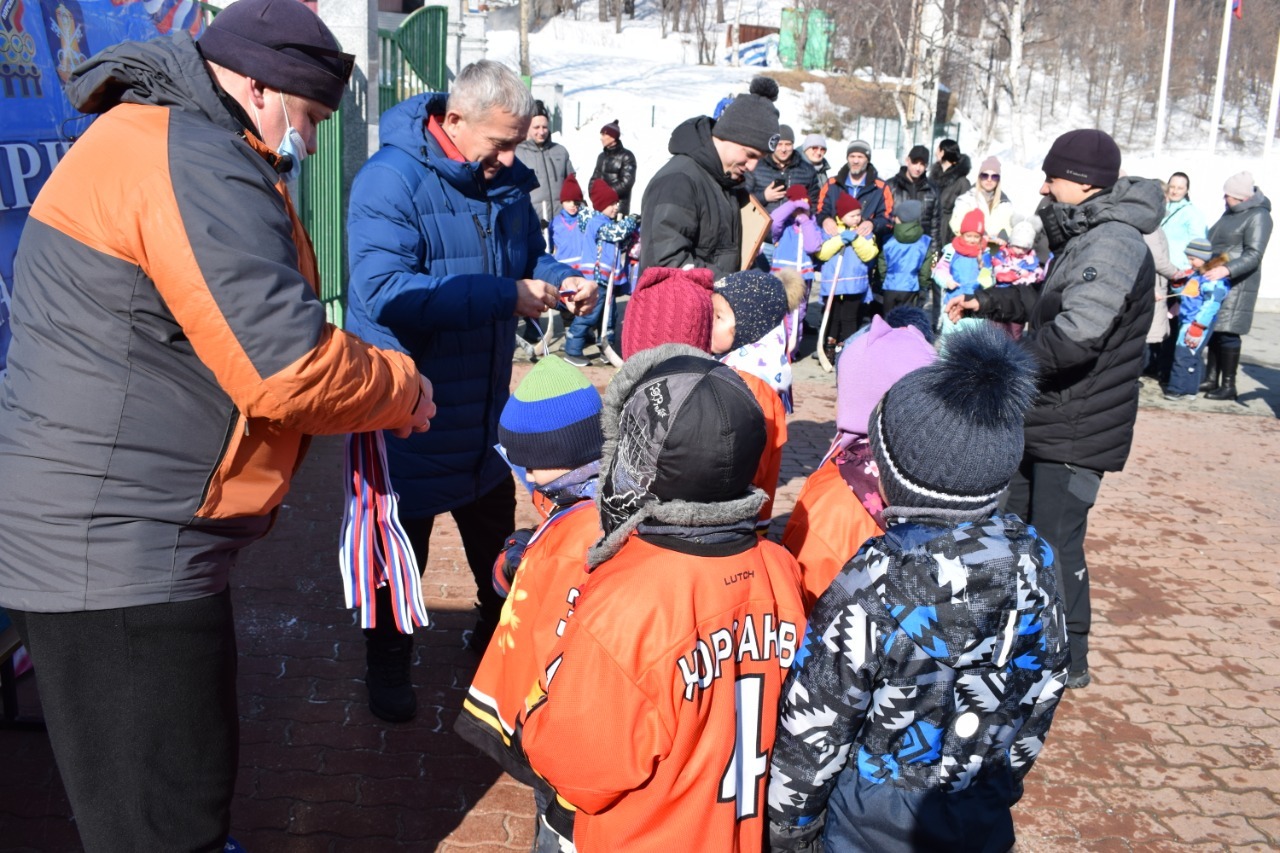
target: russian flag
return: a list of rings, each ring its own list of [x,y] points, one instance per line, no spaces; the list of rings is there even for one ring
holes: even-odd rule
[[[1232,11],[1236,19],[1242,19],[1242,0],[1232,0]]]

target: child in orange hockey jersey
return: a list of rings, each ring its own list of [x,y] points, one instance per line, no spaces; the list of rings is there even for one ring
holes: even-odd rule
[[[765,495],[749,485],[766,437],[761,410],[737,373],[690,347],[667,345],[634,354],[617,373],[604,398],[605,446],[597,500],[605,535],[587,556],[593,574],[546,669],[544,695],[531,706],[524,723],[523,744],[533,769],[578,810],[572,838],[580,853],[692,850],[730,853],[763,849],[765,779],[776,726],[779,692],[805,626],[796,562],[782,547],[756,536],[752,527]]]
[[[848,341],[837,362],[836,438],[822,463],[805,482],[782,538],[782,544],[795,555],[801,567],[806,613],[865,540],[883,534],[883,504],[878,490],[879,476],[867,437],[870,414],[885,392],[902,376],[935,360],[935,350],[919,328],[928,328],[928,318],[918,308],[900,307],[891,312],[894,318],[918,315],[920,326],[895,327],[876,316],[868,328]]]
[[[519,469],[532,488],[535,505],[547,519],[535,530],[516,530],[494,566],[494,584],[505,597],[499,624],[476,672],[455,725],[458,734],[497,761],[510,775],[534,787],[540,814],[552,797],[550,789],[530,771],[518,746],[517,719],[540,676],[586,579],[586,553],[600,535],[599,516],[594,504],[603,438],[600,426],[601,396],[580,371],[557,357],[542,359],[517,386],[500,415],[498,432],[503,451],[513,467]]]
[[[669,343],[684,344],[711,354],[714,320],[713,299],[717,299],[711,270],[702,269],[685,270],[653,267],[645,271],[630,298],[622,338],[624,360],[643,350]],[[768,497],[757,522],[757,528],[762,531],[768,528],[781,467],[782,449],[787,440],[786,410],[779,395],[769,383],[754,373],[735,364],[731,364],[750,389],[765,414],[766,444],[752,484],[764,490]],[[777,327],[783,315],[765,312],[762,325],[775,318]],[[798,288],[803,289],[803,281],[793,273]],[[773,312],[786,310],[775,302]],[[727,335],[731,342],[733,332],[731,328]]]

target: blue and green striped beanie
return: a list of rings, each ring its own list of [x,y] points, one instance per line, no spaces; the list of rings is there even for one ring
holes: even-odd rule
[[[601,458],[603,442],[600,421],[602,404],[600,394],[582,372],[557,357],[548,357],[541,360],[519,384],[503,409],[498,426],[499,439],[511,462],[526,469],[574,469]]]

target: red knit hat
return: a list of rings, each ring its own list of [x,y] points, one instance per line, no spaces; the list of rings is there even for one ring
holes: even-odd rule
[[[843,192],[837,197],[835,206],[838,219],[843,219],[844,216],[853,211],[861,211],[862,207],[860,201],[849,192]]]
[[[790,201],[808,200],[808,189],[802,184],[794,184],[789,186],[786,192],[786,198]]]
[[[642,274],[629,299],[622,335],[622,354],[625,359],[638,352],[668,343],[688,344],[709,354],[713,319],[712,297],[713,287],[713,272],[708,269],[682,269],[650,267]]]
[[[985,219],[981,210],[975,208],[966,213],[962,220],[959,233],[975,232],[981,234],[985,234]]]
[[[600,133],[603,135],[609,135],[615,140],[620,138],[620,125],[619,120],[615,118],[610,122],[601,127]]]
[[[603,179],[597,178],[590,183],[589,190],[592,206],[597,211],[603,211],[606,207],[619,203],[619,197],[615,190]]]
[[[559,199],[561,203],[571,201],[581,204],[584,200],[584,194],[579,184],[576,179],[576,173],[570,173],[564,180],[562,186]]]

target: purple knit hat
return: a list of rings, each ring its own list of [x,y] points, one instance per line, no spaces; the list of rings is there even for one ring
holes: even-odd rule
[[[837,407],[836,424],[839,434],[837,442],[846,435],[866,436],[868,432],[871,413],[888,389],[903,376],[916,369],[932,363],[936,357],[936,351],[914,327],[893,328],[877,315],[866,331],[853,337],[845,346],[838,360],[837,373]]]

